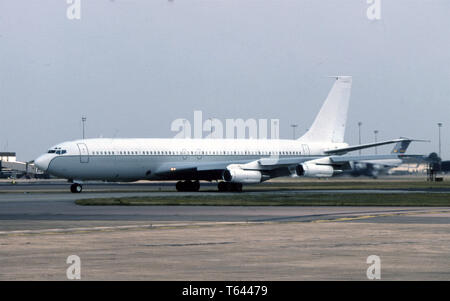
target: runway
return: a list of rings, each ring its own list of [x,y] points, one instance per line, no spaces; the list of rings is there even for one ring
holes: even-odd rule
[[[63,182],[40,182],[11,185],[0,183],[0,232],[24,230],[53,229],[64,229],[80,227],[119,226],[134,224],[138,225],[160,223],[233,222],[309,222],[338,220],[342,222],[359,221],[385,223],[411,223],[417,221],[424,223],[449,224],[450,219],[445,216],[424,215],[430,212],[450,212],[450,208],[404,207],[300,207],[254,206],[250,207],[236,206],[81,206],[74,204],[75,199],[86,199],[100,197],[155,196],[178,195],[176,196],[218,194],[213,185],[207,183],[203,187],[204,191],[198,192],[176,192],[173,187],[173,183],[155,183],[133,184],[97,183],[86,185],[86,192],[79,194],[74,194],[67,191],[68,184]],[[400,195],[411,191],[399,190],[310,190],[293,190],[288,191],[282,190],[267,190],[245,192],[247,194],[308,193],[370,193],[374,192]],[[440,189],[434,193],[441,193]]]
[[[450,280],[450,207],[327,207],[323,206],[297,207],[259,206],[246,207],[240,206],[78,206],[73,201],[79,198],[177,194],[172,187],[161,185],[94,185],[81,194],[66,193],[67,184],[49,184],[26,189],[19,185],[6,189],[0,184],[0,280],[65,280],[66,256],[73,254],[79,255],[83,263],[82,279],[87,280],[365,280],[366,257],[373,254],[381,256],[383,265],[383,280]],[[386,193],[409,193],[402,190],[382,190]],[[218,194],[210,188],[199,194]],[[252,191],[251,193],[277,193],[277,191]],[[308,193],[321,193],[321,190],[307,190]],[[305,193],[305,190],[295,190],[291,193]],[[353,189],[343,193],[354,193]]]

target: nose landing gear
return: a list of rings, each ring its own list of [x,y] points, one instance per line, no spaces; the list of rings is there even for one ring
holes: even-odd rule
[[[70,186],[70,191],[73,193],[81,193],[82,191],[82,185],[77,183],[75,183]]]

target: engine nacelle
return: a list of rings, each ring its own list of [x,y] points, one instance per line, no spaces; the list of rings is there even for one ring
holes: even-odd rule
[[[227,182],[240,183],[258,183],[262,182],[262,174],[260,171],[250,170],[244,170],[240,168],[233,168],[231,169],[226,169],[223,174],[223,180]]]
[[[299,164],[296,168],[296,172],[298,176],[310,177],[325,178],[333,176],[334,172],[333,166],[325,165],[310,164],[306,163],[307,164]]]

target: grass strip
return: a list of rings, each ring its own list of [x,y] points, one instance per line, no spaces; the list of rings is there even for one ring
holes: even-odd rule
[[[217,193],[217,195],[199,195],[165,196],[130,197],[80,199],[75,201],[76,204],[86,206],[103,206],[107,205],[132,206],[160,206],[164,205],[177,206],[450,206],[450,193],[398,193],[394,194],[380,193],[331,193],[309,194],[305,193],[297,194],[293,193],[261,194],[247,194],[243,193],[229,194],[223,194]]]

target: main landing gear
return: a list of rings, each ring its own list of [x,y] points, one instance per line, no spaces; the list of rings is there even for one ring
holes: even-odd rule
[[[218,184],[218,188],[219,192],[242,192],[242,187],[243,187],[242,183],[224,182],[219,182]]]
[[[73,193],[81,193],[82,191],[82,185],[77,183],[75,183],[70,186],[70,191]]]
[[[176,190],[179,191],[185,191],[183,192],[189,191],[193,192],[195,191],[199,191],[200,187],[200,184],[198,180],[196,181],[192,181],[189,180],[185,181],[178,181],[176,184]]]

